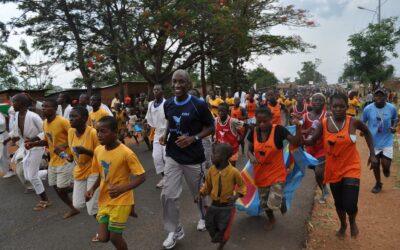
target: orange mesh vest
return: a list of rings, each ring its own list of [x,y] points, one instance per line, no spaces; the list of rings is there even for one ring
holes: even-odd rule
[[[356,178],[360,178],[361,172],[361,163],[359,154],[355,143],[351,140],[349,132],[351,117],[347,115],[344,128],[340,131],[336,133],[332,133],[328,131],[327,119],[323,119],[323,139],[326,157],[325,168],[325,172],[324,183],[333,183],[341,181],[343,177]]]
[[[276,107],[271,106],[269,102],[267,105],[268,107],[271,111],[273,115],[272,120],[272,122],[273,124],[282,125],[282,121],[281,116],[282,116],[281,111],[281,106],[278,102],[275,106]]]
[[[255,117],[255,113],[257,106],[255,101],[252,102],[248,101],[247,102],[246,108],[247,110],[248,118],[253,118]]]
[[[239,120],[243,119],[242,111],[242,107],[238,106],[240,107],[234,108],[236,107],[232,107],[231,110],[230,116],[233,118],[239,119]]]
[[[265,187],[270,186],[278,182],[285,182],[287,174],[284,162],[283,149],[278,149],[276,146],[274,141],[276,124],[273,124],[269,137],[266,142],[259,142],[257,138],[257,128],[254,128],[254,153],[258,163],[254,168],[254,173],[255,185],[259,187]]]

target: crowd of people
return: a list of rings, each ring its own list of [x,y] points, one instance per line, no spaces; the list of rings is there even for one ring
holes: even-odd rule
[[[393,157],[393,134],[397,132],[398,114],[395,105],[388,102],[388,94],[384,88],[377,88],[367,96],[363,110],[360,99],[354,91],[347,93],[337,88],[302,88],[290,89],[285,93],[274,88],[263,91],[249,90],[247,94],[239,87],[235,93],[228,93],[226,98],[221,97],[212,89],[204,99],[192,86],[189,74],[183,70],[176,70],[172,77],[173,96],[165,100],[162,85],[156,84],[153,88],[154,100],[149,102],[146,94],[141,94],[135,103],[128,97],[122,100],[117,93],[109,106],[103,104],[101,96],[96,94],[90,96],[83,94],[71,104],[68,94],[62,92],[57,99],[33,100],[28,94],[20,93],[11,98],[11,107],[4,115],[0,113],[0,165],[5,179],[17,175],[26,192],[34,191],[38,197],[38,203],[33,206],[34,211],[42,211],[51,206],[43,180],[47,178],[49,184],[69,209],[62,217],[66,219],[78,214],[86,206],[88,215],[94,217],[100,224],[91,241],[110,242],[118,249],[128,249],[127,244],[122,235],[129,217],[136,217],[133,190],[145,181],[145,171],[136,154],[124,143],[127,137],[133,137],[137,143],[144,141],[152,154],[155,170],[160,179],[156,186],[162,190],[160,194],[164,228],[168,235],[162,244],[165,249],[171,249],[186,235],[180,217],[179,201],[183,187],[182,178],[186,181],[195,202],[199,217],[196,230],[209,232],[212,242],[219,244],[218,248],[222,249],[229,238],[235,211],[235,201],[246,194],[246,185],[236,165],[240,155],[247,158],[254,167],[254,181],[259,193],[261,209],[265,210],[267,218],[265,229],[272,230],[276,219],[274,212],[286,213],[287,209],[283,191],[288,170],[285,165],[283,153],[285,140],[293,147],[301,147],[319,161],[317,165],[308,167],[314,170],[316,182],[321,190],[320,203],[324,203],[331,192],[340,222],[340,228],[337,233],[338,238],[345,238],[348,220],[352,238],[359,234],[356,221],[358,196],[360,183],[361,161],[356,145],[356,130],[360,131],[369,148],[369,163],[376,179],[372,192],[379,193],[382,189],[381,167],[384,176],[389,178],[391,161]],[[296,132],[291,135],[286,125],[296,126]],[[18,148],[10,157],[9,150],[13,144]],[[13,169],[10,162],[16,164]],[[361,120],[356,117],[361,113]]]

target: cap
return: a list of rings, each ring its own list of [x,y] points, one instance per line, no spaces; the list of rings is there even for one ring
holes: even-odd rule
[[[377,94],[379,92],[384,93],[382,94],[386,95],[386,90],[383,88],[377,88],[374,92],[374,94]]]

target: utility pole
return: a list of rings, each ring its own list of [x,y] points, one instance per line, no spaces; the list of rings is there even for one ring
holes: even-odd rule
[[[381,22],[381,0],[378,0],[378,24],[382,23]]]

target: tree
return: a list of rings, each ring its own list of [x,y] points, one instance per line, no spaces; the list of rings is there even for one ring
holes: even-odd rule
[[[348,53],[349,57],[349,62],[344,65],[344,71],[342,76],[342,80],[357,80],[363,83],[371,83],[374,87],[376,83],[380,83],[392,77],[395,68],[387,63],[389,56],[398,57],[396,46],[400,40],[400,28],[397,23],[398,18],[388,18],[383,20],[378,24],[369,24],[367,28],[363,31],[352,35],[349,37],[348,42],[350,49]]]
[[[309,61],[302,62],[302,66],[301,70],[297,72],[298,76],[298,79],[296,76],[295,81],[296,83],[302,85],[306,85],[310,83],[308,82],[312,82],[315,84],[323,84],[327,83],[326,79],[327,78],[316,70],[321,62],[321,60],[316,58],[315,62]]]
[[[248,81],[251,85],[256,84],[257,88],[262,88],[275,86],[279,81],[276,77],[274,73],[263,67],[264,66],[259,65],[257,68],[248,72],[247,77]]]

